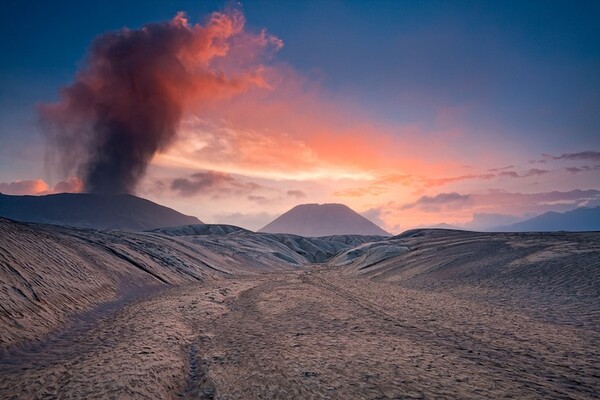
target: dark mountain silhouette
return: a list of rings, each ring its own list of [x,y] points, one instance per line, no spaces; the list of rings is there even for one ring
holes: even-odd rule
[[[473,231],[488,231],[494,227],[505,226],[517,223],[522,221],[525,219],[516,216],[494,213],[474,213],[471,221],[465,224],[461,225],[462,229]]]
[[[302,204],[293,208],[259,230],[259,232],[272,233],[283,233],[294,234],[309,237],[314,237],[336,235],[375,235],[390,236],[388,233],[367,219],[343,204]]]
[[[203,223],[195,217],[182,214],[170,208],[155,203],[151,201],[128,194],[108,195],[101,194],[63,193],[41,196],[16,196],[0,194],[0,217],[21,221],[42,223],[99,229],[114,229],[138,231],[158,228]]]
[[[563,213],[552,212],[548,212],[524,221],[513,224],[490,229],[494,231],[509,232],[544,231],[600,231],[600,206],[593,208],[578,208],[574,210]]]

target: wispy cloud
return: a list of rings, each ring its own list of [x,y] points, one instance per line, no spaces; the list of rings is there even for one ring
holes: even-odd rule
[[[289,190],[285,193],[290,197],[296,198],[298,199],[302,199],[307,197],[306,193],[301,190]]]
[[[583,160],[596,161],[600,161],[600,152],[596,151],[583,151],[585,152],[570,153],[566,153],[556,156],[549,154],[542,154],[543,160]]]
[[[173,179],[170,183],[170,189],[178,193],[183,196],[203,195],[217,198],[221,196],[242,195],[248,195],[264,187],[257,183],[250,181],[244,181],[226,173],[215,171],[205,171],[192,174],[188,177]]]
[[[506,170],[514,166],[493,169],[498,173],[467,174],[440,178],[410,175],[406,174],[383,176],[362,187],[357,187],[334,191],[333,196],[338,197],[354,198],[366,196],[378,196],[388,193],[393,190],[393,186],[398,184],[423,190],[465,181],[473,180],[488,181],[498,178],[524,178],[543,175],[552,172],[549,170],[532,168],[523,172],[510,171]]]
[[[375,206],[373,213],[380,216],[384,226],[395,232],[425,224],[435,224],[443,222],[454,224],[466,224],[473,220],[475,214],[512,216],[520,218],[538,215],[548,211],[565,212],[581,206],[593,206],[600,201],[600,190],[593,189],[585,190],[555,191],[531,193],[512,192],[497,189],[478,193],[464,193],[452,192],[421,196],[416,201],[405,203],[392,201]]]
[[[51,187],[43,179],[28,180],[20,180],[9,182],[0,182],[0,193],[12,195],[42,195],[69,192],[67,193],[74,193],[81,192],[83,188],[82,181],[75,177],[62,181]]]
[[[435,178],[423,178],[425,188],[428,188],[438,186],[442,186],[448,184],[466,180],[489,180],[494,178],[497,176],[494,174],[466,174],[468,175],[463,175],[451,177]]]
[[[245,198],[250,201],[259,204],[267,204],[271,203],[275,200],[278,200],[276,199],[268,198],[268,197],[261,195],[249,195]]]
[[[0,192],[4,194],[18,195],[37,194],[42,194],[47,193],[49,189],[50,189],[45,181],[40,179],[35,180],[20,180],[9,182],[0,182]]]
[[[500,177],[521,178],[523,178],[542,175],[552,172],[551,171],[542,169],[533,168],[528,170],[521,173],[518,173],[514,171],[503,171],[498,173],[499,178]]]
[[[382,210],[379,208],[371,208],[361,213],[361,215],[368,219],[374,223],[381,227],[383,227],[386,225],[383,216]]]
[[[401,210],[407,210],[417,208],[427,212],[438,212],[444,210],[457,210],[468,206],[471,202],[471,195],[463,195],[453,192],[451,193],[441,193],[434,196],[423,196],[412,203],[405,204],[400,207]]]
[[[573,174],[590,171],[600,170],[600,164],[595,164],[597,165],[589,166],[591,165],[586,165],[578,167],[566,167],[565,170]]]
[[[497,172],[507,170],[514,168],[514,165],[511,165],[507,166],[498,168],[494,168],[488,169],[488,171],[493,172]]]
[[[333,196],[337,197],[356,198],[368,195],[371,196],[378,196],[389,192],[389,188],[384,187],[374,184],[366,187],[362,187],[350,188],[341,190],[333,192]]]

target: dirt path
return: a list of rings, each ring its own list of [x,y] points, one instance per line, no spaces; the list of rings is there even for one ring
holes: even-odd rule
[[[212,337],[203,348],[206,369],[215,386],[219,398],[328,398],[347,399],[444,398],[596,398],[600,387],[600,353],[597,349],[599,332],[551,325],[508,311],[433,293],[403,289],[397,286],[342,277],[324,270],[275,276],[230,301],[230,312],[214,321]]]
[[[434,292],[404,289],[399,286],[342,276],[336,271],[315,267],[301,272],[267,274],[253,277],[228,279],[166,290],[150,297],[136,300],[101,318],[91,328],[76,332],[28,354],[22,354],[19,363],[0,360],[0,398],[120,398],[285,399],[523,398],[597,398],[600,390],[600,332],[590,328],[552,324],[501,307],[478,303]]]
[[[195,354],[193,346],[199,335],[195,324],[206,323],[227,309],[222,303],[226,294],[236,295],[238,291],[245,290],[254,283],[250,280],[239,279],[234,282],[224,279],[221,281],[164,289],[148,295],[134,298],[127,302],[120,302],[118,308],[108,305],[97,310],[58,335],[54,335],[44,342],[22,346],[0,356],[0,398],[37,399],[60,398],[171,398],[190,397],[194,389],[185,386],[186,376],[193,374],[190,370],[196,367],[190,354]]]

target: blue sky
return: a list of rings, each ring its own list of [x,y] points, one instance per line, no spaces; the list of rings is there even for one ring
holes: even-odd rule
[[[320,97],[358,110],[372,120],[390,127],[393,136],[395,126],[419,125],[421,138],[436,140],[435,132],[449,124],[463,132],[449,151],[467,164],[476,164],[468,155],[502,149],[507,164],[525,164],[545,153],[556,155],[600,149],[600,111],[600,1],[251,1],[242,3],[247,31],[256,32],[265,29],[285,42],[270,64],[288,66],[305,79],[318,85]],[[136,29],[150,22],[167,21],[179,11],[185,11],[192,21],[205,21],[210,13],[228,7],[231,3],[207,1],[84,2],[77,1],[51,2],[4,2],[0,16],[0,44],[3,56],[0,62],[0,135],[3,145],[0,151],[0,182],[42,178],[51,181],[67,177],[51,176],[44,161],[45,143],[37,130],[35,104],[57,100],[60,87],[70,84],[93,38],[102,33],[127,27]],[[599,176],[596,171],[578,185],[591,188]],[[557,177],[543,187],[555,186],[560,190],[566,177]],[[402,136],[406,130],[398,128],[395,135]],[[514,160],[507,156],[513,148]]]

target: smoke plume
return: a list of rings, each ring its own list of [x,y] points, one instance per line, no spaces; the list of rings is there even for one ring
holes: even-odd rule
[[[228,98],[251,87],[269,87],[263,78],[264,66],[259,62],[268,49],[278,49],[282,45],[280,40],[265,33],[253,34],[244,31],[244,17],[238,10],[213,13],[204,25],[190,24],[184,14],[179,13],[169,22],[148,24],[139,29],[125,29],[100,35],[93,42],[83,66],[77,73],[73,83],[62,90],[58,102],[40,106],[40,117],[42,130],[48,140],[50,162],[58,163],[64,174],[75,173],[84,181],[84,191],[100,193],[131,193],[145,172],[150,161],[157,152],[163,151],[174,141],[179,124],[185,112],[190,109],[199,110],[203,104]]]

